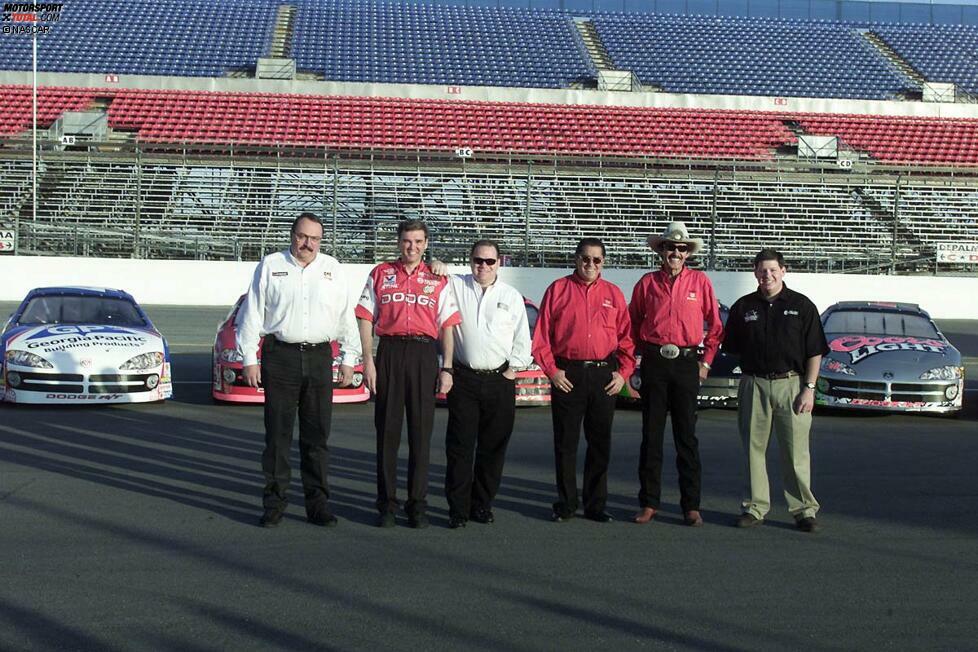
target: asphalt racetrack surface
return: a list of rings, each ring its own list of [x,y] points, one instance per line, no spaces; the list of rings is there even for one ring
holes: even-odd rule
[[[682,525],[672,445],[667,436],[663,515],[646,527],[628,522],[636,506],[640,413],[618,410],[610,474],[610,525],[580,519],[560,524],[548,520],[554,492],[549,408],[520,409],[495,514],[497,523],[449,531],[443,490],[445,409],[439,408],[433,437],[430,500],[431,528],[376,529],[373,404],[336,406],[331,437],[333,505],[341,523],[328,530],[305,523],[294,451],[293,502],[278,529],[259,529],[263,432],[261,407],[212,405],[209,383],[212,336],[226,309],[149,306],[148,311],[172,345],[176,397],[164,404],[58,409],[0,405],[0,649],[5,650],[546,650],[877,650],[978,649],[978,390],[978,322],[941,322],[950,339],[969,357],[966,409],[959,419],[893,415],[817,414],[813,433],[814,491],[821,504],[821,533],[797,532],[781,497],[776,444],[770,450],[773,510],[763,527],[734,529],[744,475],[734,411],[703,410],[698,427],[704,472],[703,528]],[[0,303],[3,316],[14,306]]]

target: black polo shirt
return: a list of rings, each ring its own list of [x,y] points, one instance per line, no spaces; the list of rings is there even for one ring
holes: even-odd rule
[[[793,370],[803,375],[806,361],[810,357],[827,354],[829,350],[816,306],[807,297],[784,286],[781,292],[769,301],[758,290],[737,300],[731,308],[726,324],[723,348],[724,352],[738,355],[743,373],[761,375],[783,373]]]

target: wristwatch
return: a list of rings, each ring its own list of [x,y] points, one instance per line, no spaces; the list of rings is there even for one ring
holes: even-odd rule
[[[816,384],[813,382],[806,382],[805,385],[806,388],[813,390],[816,388]]]
[[[449,373],[447,374],[453,375],[455,370],[451,367],[443,367],[439,369],[442,372]]]

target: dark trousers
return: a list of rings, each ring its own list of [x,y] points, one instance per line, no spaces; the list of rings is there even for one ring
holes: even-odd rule
[[[581,367],[570,364],[564,372],[574,387],[568,394],[553,387],[551,404],[554,435],[555,464],[558,501],[554,505],[554,511],[562,515],[573,514],[579,506],[576,479],[576,460],[582,422],[587,445],[584,470],[582,495],[586,514],[597,514],[604,510],[607,500],[607,475],[610,456],[611,437],[616,397],[607,395],[604,388],[611,381],[612,367]]]
[[[287,491],[290,481],[289,457],[297,408],[299,419],[299,438],[300,468],[307,512],[311,513],[326,503],[329,497],[327,478],[329,451],[327,443],[331,422],[333,388],[331,347],[327,345],[303,351],[287,346],[269,337],[264,340],[261,363],[261,373],[264,395],[265,448],[262,457],[262,467],[265,481],[263,504],[265,508],[283,507],[287,502]]]
[[[684,512],[699,509],[701,493],[701,466],[695,432],[697,401],[699,389],[698,361],[694,358],[681,357],[670,360],[664,359],[657,353],[651,351],[643,356],[641,368],[642,439],[638,470],[640,482],[639,502],[641,507],[660,508],[664,431],[667,412],[671,414],[673,436],[677,453],[677,466],[681,496],[680,505]]]
[[[479,374],[457,366],[453,386],[447,397],[449,413],[446,434],[447,464],[445,490],[451,516],[468,518],[472,510],[489,509],[500,485],[506,449],[513,430],[515,415],[515,381],[507,379],[499,373]]]
[[[408,497],[404,510],[410,514],[426,510],[431,433],[433,426],[438,365],[437,351],[434,342],[381,338],[376,358],[377,384],[375,419],[377,454],[377,507],[379,511],[395,511],[399,503],[396,496],[397,482],[397,461],[404,415],[406,410],[409,451],[408,472]]]

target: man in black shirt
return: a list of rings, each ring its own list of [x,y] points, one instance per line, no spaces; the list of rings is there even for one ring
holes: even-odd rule
[[[786,270],[782,254],[772,249],[763,249],[754,258],[754,274],[758,282],[758,290],[739,299],[730,310],[723,347],[725,352],[739,355],[743,374],[738,393],[738,416],[739,428],[747,459],[749,494],[742,503],[743,514],[738,519],[737,526],[745,528],[760,524],[770,508],[770,493],[766,467],[766,454],[772,429],[778,438],[785,499],[799,529],[806,532],[814,532],[819,528],[815,516],[820,506],[811,491],[809,439],[815,388],[822,356],[829,351],[816,307],[807,297],[786,287],[782,281]]]

